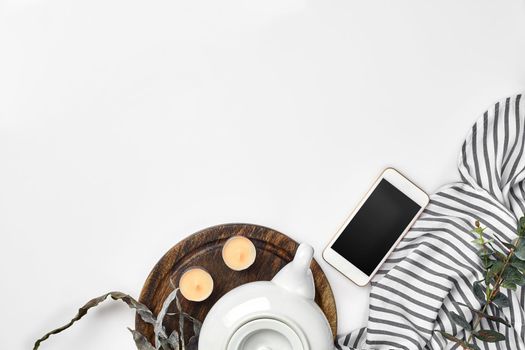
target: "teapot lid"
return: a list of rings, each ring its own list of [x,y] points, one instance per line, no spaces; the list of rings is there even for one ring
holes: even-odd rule
[[[303,336],[299,334],[284,322],[269,318],[260,318],[247,323],[240,327],[232,336],[227,346],[227,350],[308,350],[308,346],[306,341]]]

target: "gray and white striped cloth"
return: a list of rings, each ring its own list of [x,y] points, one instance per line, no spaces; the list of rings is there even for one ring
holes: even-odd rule
[[[367,327],[339,337],[336,343],[336,349],[457,349],[454,344],[446,341],[437,331],[445,331],[463,338],[467,334],[450,320],[450,312],[456,312],[470,320],[474,317],[467,307],[457,306],[453,301],[479,308],[480,304],[472,292],[472,283],[483,278],[482,269],[476,247],[471,242],[476,236],[471,232],[477,219],[487,228],[486,233],[509,243],[516,235],[517,221],[525,211],[525,105],[521,94],[498,102],[481,117],[472,128],[462,147],[458,165],[462,182],[448,184],[431,196],[431,202],[423,214],[374,278],[370,295],[370,311]],[[504,310],[504,315],[513,327],[488,325],[484,320],[482,327],[486,329],[495,329],[506,335],[506,340],[488,345],[478,341],[477,345],[484,349],[525,349],[525,288],[518,288],[516,292],[504,289],[511,302],[510,307]],[[495,308],[490,311],[498,316],[499,311]],[[502,245],[496,242],[500,250]]]

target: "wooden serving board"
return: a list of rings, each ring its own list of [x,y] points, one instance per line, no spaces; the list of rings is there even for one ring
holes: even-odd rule
[[[269,228],[250,224],[226,224],[208,228],[194,234],[177,244],[164,255],[151,272],[146,281],[140,296],[140,301],[150,308],[155,314],[159,312],[165,299],[172,290],[170,283],[170,276],[176,284],[182,273],[188,268],[194,266],[204,267],[212,276],[214,280],[214,291],[208,299],[199,303],[188,301],[181,297],[182,309],[191,316],[203,321],[209,310],[224,294],[237,287],[246,283],[263,280],[271,280],[280,269],[293,259],[298,243],[285,235]],[[223,262],[221,253],[223,245],[227,239],[236,235],[241,235],[250,238],[255,245],[257,250],[256,262],[249,269],[239,272],[230,270]],[[336,306],[332,291],[327,279],[319,265],[314,259],[311,266],[314,278],[316,290],[316,296],[315,300],[328,318],[335,338],[337,328],[337,319]],[[153,336],[153,328],[136,317],[136,329],[152,340]],[[164,322],[169,335],[176,326],[175,318],[169,318]]]

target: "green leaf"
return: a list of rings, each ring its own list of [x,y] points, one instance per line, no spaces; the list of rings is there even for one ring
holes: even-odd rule
[[[512,257],[510,261],[510,265],[515,267],[522,272],[525,272],[525,261],[519,259],[515,257]]]
[[[509,300],[506,295],[505,295],[501,292],[499,292],[494,298],[492,301],[497,305],[503,308],[508,307],[510,304]]]
[[[514,252],[514,256],[521,260],[525,260],[525,245],[520,244],[516,249]]]
[[[490,315],[479,310],[469,305],[462,303],[458,302],[454,302],[454,304],[456,304],[464,306],[468,308],[471,312],[475,313],[478,317],[483,318],[485,318],[492,321],[503,324],[509,327],[511,327],[511,325],[508,321],[503,318],[495,316]]]
[[[475,331],[474,336],[479,339],[486,342],[496,342],[500,341],[505,340],[505,336],[502,334],[496,331],[490,330],[480,330],[476,332]]]
[[[480,238],[475,239],[471,241],[473,243],[481,247],[485,247],[489,244],[494,242],[494,239],[484,239],[480,237]]]
[[[496,261],[495,260],[485,259],[480,260],[482,261],[483,268],[486,270],[489,270]]]
[[[502,283],[501,287],[507,289],[509,289],[515,291],[517,289],[517,285],[515,283],[505,282],[503,283]]]
[[[490,249],[486,248],[488,249],[479,249],[477,253],[479,257],[483,258],[492,256],[494,253],[494,251]]]
[[[452,335],[448,333],[442,331],[438,332],[446,339],[460,345],[461,346],[465,349],[470,350],[482,350],[475,344],[471,344]]]
[[[515,267],[511,265],[510,265],[505,268],[505,269],[502,274],[502,277],[505,282],[520,285],[520,286],[525,284],[525,278],[521,272]]]
[[[482,304],[484,304],[486,301],[486,296],[484,291],[479,281],[473,283],[473,287],[472,289],[475,295]]]
[[[444,338],[461,346],[465,349],[469,349],[467,347],[467,342],[465,342],[465,341],[455,337],[453,335],[446,332],[439,332]]]
[[[446,332],[442,331],[440,331],[440,332],[445,339],[456,342],[462,342],[461,340]]]
[[[480,246],[483,246],[485,242],[482,238],[478,238],[471,241],[471,242]]]
[[[500,317],[490,315],[480,312],[482,311],[477,311],[476,314],[480,317],[482,317],[494,322],[503,324],[507,326],[507,327],[511,327],[511,324],[506,320]]]
[[[525,216],[524,216],[519,219],[517,232],[518,236],[522,237],[525,236]]]
[[[504,269],[502,268],[506,265],[503,262],[499,261],[495,261],[490,268],[488,272],[489,272],[489,276],[492,277],[496,276]]]
[[[462,328],[470,331],[472,330],[472,326],[470,324],[465,318],[454,312],[450,312],[451,319],[454,323]]]

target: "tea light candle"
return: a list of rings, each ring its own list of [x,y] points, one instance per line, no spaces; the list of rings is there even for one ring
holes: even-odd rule
[[[229,239],[228,239],[223,248],[222,252],[222,256],[225,263],[229,268],[233,270],[238,271],[244,270],[251,266],[254,262],[256,257],[256,249],[254,245],[248,238],[241,236],[235,236]]]
[[[184,272],[180,279],[179,284],[180,291],[183,296],[188,300],[198,302],[202,301],[206,299],[210,296],[212,292],[214,287],[214,283],[213,279],[209,273],[205,270],[199,267],[193,267]]]

